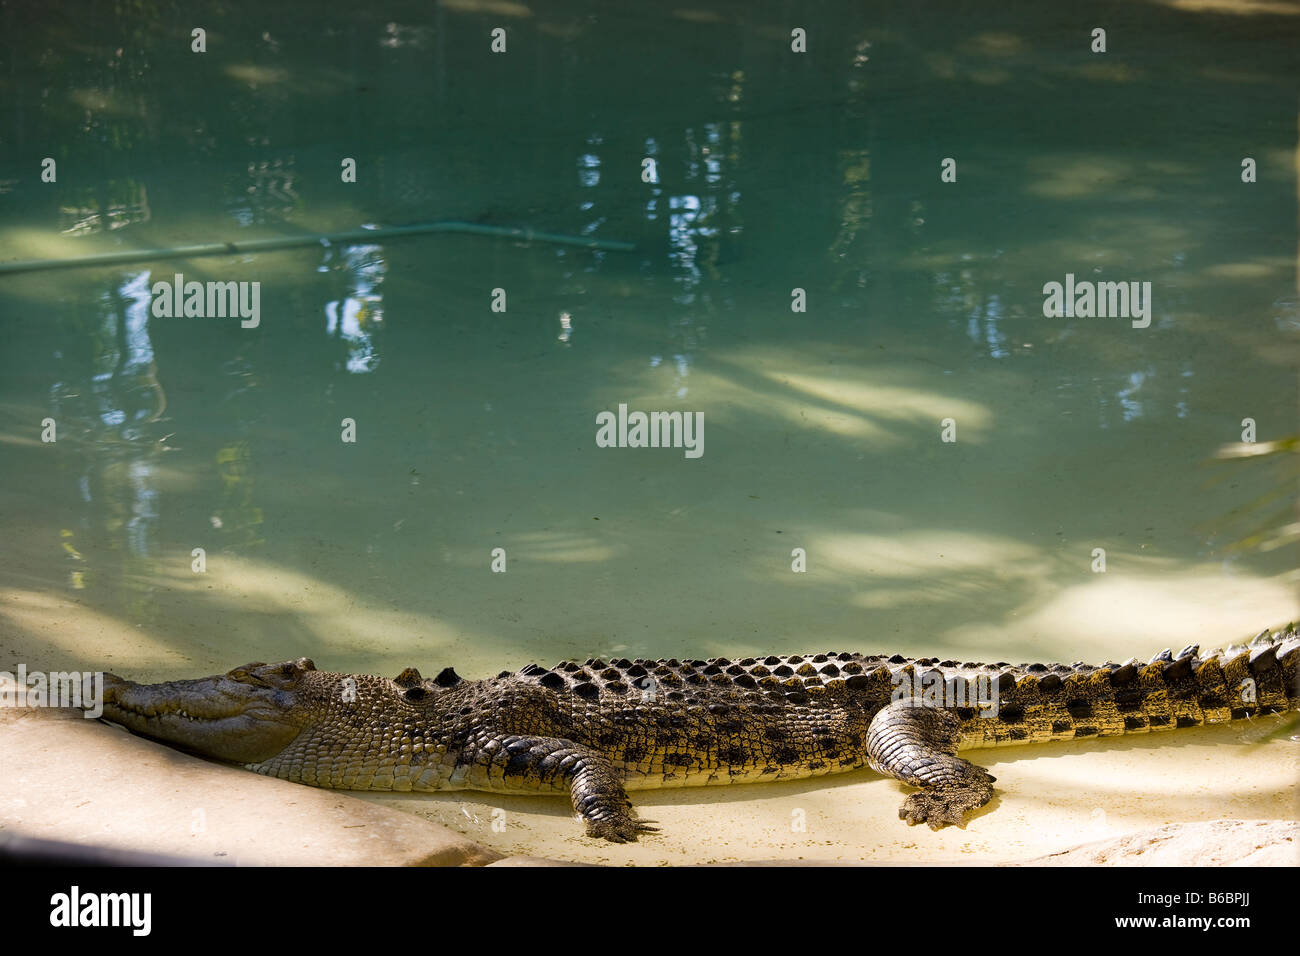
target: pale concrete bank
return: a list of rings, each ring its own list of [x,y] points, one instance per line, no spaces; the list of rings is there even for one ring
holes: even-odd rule
[[[445,813],[463,797],[492,804],[495,795],[355,795],[292,784],[184,754],[67,710],[0,707],[0,836],[12,835],[122,850],[173,855],[217,864],[343,866],[493,865],[500,866],[558,865],[558,858],[612,864],[667,862],[640,858],[655,853],[655,837],[621,849],[586,839],[559,801],[540,800],[541,820],[563,834],[563,841],[538,841],[543,852],[491,848],[411,810],[418,800],[432,801]],[[840,863],[907,864],[1295,866],[1300,863],[1300,825],[1294,820],[1213,820],[1149,827],[1044,853],[997,857],[975,853],[921,857],[916,846],[898,857],[789,859],[792,864]],[[769,784],[768,798],[779,801],[799,798],[792,789]],[[786,863],[755,847],[750,859],[768,866]],[[660,805],[647,816],[665,816],[677,806]],[[738,828],[742,822],[734,804],[727,815]],[[714,862],[747,862],[743,852]],[[893,803],[896,787],[889,786],[883,796]],[[511,806],[523,798],[495,798]]]
[[[208,859],[215,863],[330,866],[351,865],[484,865],[503,856],[447,828],[409,814],[365,802],[345,793],[316,789],[265,777],[183,754],[71,711],[1,708],[0,716],[0,829],[31,837]]]

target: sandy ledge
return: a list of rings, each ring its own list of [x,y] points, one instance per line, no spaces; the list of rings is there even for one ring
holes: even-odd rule
[[[0,780],[0,832],[116,849],[168,854],[238,865],[484,865],[502,856],[463,836],[413,815],[359,800],[347,793],[317,789],[268,778],[175,751],[71,711],[4,708],[0,708]]]
[[[631,793],[639,814],[661,826],[661,832],[632,845],[616,846],[587,840],[564,799],[463,792],[440,794],[359,793],[360,799],[413,813],[469,836],[504,854],[536,856],[607,865],[680,865],[766,861],[947,865],[1020,863],[1080,848],[1067,862],[1085,862],[1084,845],[1101,845],[1168,826],[1228,821],[1300,821],[1300,742],[1290,739],[1297,731],[1297,715],[1260,719],[1244,725],[1185,729],[1162,735],[973,751],[964,754],[998,777],[994,801],[971,817],[964,829],[908,827],[896,815],[907,789],[868,770],[809,781]],[[1259,849],[1248,832],[1236,831],[1218,835],[1219,862],[1248,857]],[[1134,842],[1127,853],[1100,854],[1094,862],[1143,864],[1153,855]]]
[[[671,865],[758,863],[1293,866],[1299,864],[1300,754],[1294,717],[1255,721],[1251,726],[1189,729],[1168,737],[976,751],[970,755],[998,776],[998,796],[961,829],[908,828],[896,818],[902,785],[865,772],[801,782],[632,794],[642,816],[657,821],[663,831],[632,845],[615,846],[584,837],[565,800],[465,792],[442,794],[354,793],[320,790],[268,778],[184,754],[69,711],[0,708],[0,832],[241,864],[331,865],[541,865],[565,862],[605,865]]]
[[[1294,821],[1261,821],[1219,820],[1198,823],[1176,824],[1137,832],[1113,839],[1093,842],[1018,864],[1029,866],[1056,865],[1070,866],[1089,865],[1190,866],[1268,866],[1291,867],[1300,866],[1300,824]]]

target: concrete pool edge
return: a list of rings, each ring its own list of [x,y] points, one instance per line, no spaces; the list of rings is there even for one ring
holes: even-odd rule
[[[593,864],[530,853],[501,852],[431,820],[343,792],[315,789],[254,774],[181,753],[64,709],[0,708],[0,747],[13,771],[7,774],[0,833],[26,840],[59,841],[114,852],[166,856],[215,865],[366,866],[565,866]],[[1223,819],[1147,827],[1021,859],[833,860],[770,858],[694,865],[753,866],[877,865],[1117,866],[1294,866],[1300,863],[1300,821]]]
[[[70,842],[111,851],[169,855],[221,865],[374,866],[478,866],[499,860],[502,855],[442,826],[402,812],[367,803],[344,792],[315,789],[253,774],[166,748],[70,710],[0,707],[0,748],[7,764],[0,804],[0,830],[30,839]]]

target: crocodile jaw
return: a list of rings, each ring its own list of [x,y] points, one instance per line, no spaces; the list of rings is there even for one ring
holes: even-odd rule
[[[105,673],[103,718],[138,733],[209,757],[244,764],[260,763],[281,753],[299,734],[303,728],[290,719],[291,692],[245,683],[228,675],[153,684],[139,684]]]

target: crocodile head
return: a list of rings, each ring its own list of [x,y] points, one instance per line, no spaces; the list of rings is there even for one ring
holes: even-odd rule
[[[314,708],[308,704],[305,686],[318,673],[311,659],[303,658],[276,664],[252,663],[236,668],[223,675],[153,684],[139,684],[105,673],[103,718],[140,734],[209,756],[238,763],[259,763],[281,753],[313,720]]]

